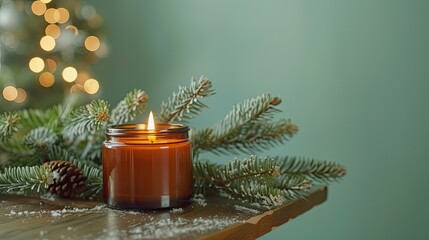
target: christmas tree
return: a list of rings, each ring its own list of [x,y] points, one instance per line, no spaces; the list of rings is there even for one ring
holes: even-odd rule
[[[1,93],[0,100],[0,111],[7,111],[27,107],[33,107],[44,108],[63,101],[73,93],[78,93],[83,101],[92,99],[99,92],[100,84],[92,74],[90,67],[109,52],[102,31],[103,20],[94,7],[79,1],[59,0],[38,0],[34,1],[22,0],[0,0],[0,89]]]

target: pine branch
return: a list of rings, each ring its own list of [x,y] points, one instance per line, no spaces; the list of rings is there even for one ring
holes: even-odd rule
[[[253,99],[248,99],[242,104],[235,105],[225,118],[216,125],[214,129],[214,134],[216,137],[228,135],[233,135],[239,131],[242,126],[249,123],[253,121],[262,120],[271,120],[274,113],[281,111],[274,107],[281,103],[281,99],[278,97],[273,97],[268,94],[264,94]]]
[[[185,121],[200,113],[204,107],[208,107],[198,99],[201,99],[210,96],[214,94],[211,81],[202,76],[197,84],[192,77],[190,88],[186,87],[180,86],[178,92],[174,92],[167,102],[162,102],[161,110],[158,116],[158,121],[165,123],[170,123],[176,120],[181,121]]]
[[[281,119],[277,121],[255,121],[237,127],[233,133],[226,133],[223,135],[216,135],[213,129],[206,129],[194,131],[192,137],[194,144],[194,153],[197,157],[199,151],[210,151],[217,154],[238,153],[252,154],[256,151],[261,151],[279,144],[282,144],[294,135],[297,131],[297,126],[289,120]]]
[[[102,143],[104,140],[104,135],[100,134],[96,134],[94,135],[89,137],[86,142],[86,146],[82,149],[80,149],[80,152],[79,158],[82,159],[86,159],[90,160],[94,162],[101,163],[101,149]],[[79,154],[79,152],[76,152],[76,154]]]
[[[23,144],[22,139],[11,138],[11,139],[5,142],[0,142],[0,149],[2,153],[6,154],[6,153],[11,155],[20,157],[22,156],[26,156],[32,153],[32,149],[27,146],[28,145]]]
[[[204,194],[206,190],[206,188],[210,188],[214,187],[217,180],[214,179],[220,179],[220,174],[222,166],[221,165],[206,161],[202,161],[194,160],[193,163],[193,171],[194,187],[194,192]]]
[[[50,147],[48,151],[47,156],[48,161],[59,160],[64,160],[69,162],[74,165],[80,169],[82,169],[85,167],[93,167],[100,168],[100,165],[97,164],[92,161],[84,159],[78,159],[72,152],[67,149],[65,149],[62,147],[54,145]]]
[[[26,109],[18,111],[18,113],[21,119],[21,124],[25,131],[29,131],[35,128],[42,127],[46,127],[55,130],[60,127],[61,124],[70,111],[70,106],[55,105],[45,110],[35,109]]]
[[[142,112],[146,107],[146,103],[148,100],[148,95],[144,91],[135,89],[127,94],[125,98],[121,101],[119,103],[112,111],[111,116],[109,122],[114,125],[118,124],[122,124],[134,120],[136,116]]]
[[[256,156],[251,156],[250,158],[241,160],[236,160],[224,165],[220,165],[208,162],[195,161],[193,165],[193,172],[196,192],[204,193],[206,188],[210,188],[225,193],[233,198],[254,203],[271,208],[282,204],[286,201],[305,197],[312,185],[312,180],[327,184],[332,181],[340,178],[345,175],[345,170],[343,166],[335,163],[286,157],[278,157],[274,158],[268,157],[263,158]]]
[[[33,149],[33,154],[30,162],[36,162],[43,163],[48,161],[47,156],[46,156],[50,147],[58,143],[59,138],[51,129],[43,127],[39,127],[30,131],[24,138],[24,144]]]
[[[252,203],[257,203],[267,207],[271,207],[280,205],[289,200],[305,197],[308,192],[307,190],[311,187],[311,181],[302,176],[281,174],[281,168],[278,162],[271,158],[262,158],[255,156],[251,156],[250,158],[242,160],[235,160],[223,166],[207,162],[202,162],[198,161],[194,162],[193,169],[196,191],[200,193],[204,193],[206,188],[212,188],[225,193],[231,197]]]
[[[40,159],[34,155],[36,155],[33,148],[31,148],[24,144],[23,143],[22,139],[18,139],[14,137],[6,142],[0,144],[0,158],[3,158],[5,161],[0,162],[0,170],[7,166],[9,167],[20,166],[31,166],[40,164]]]
[[[304,182],[298,182],[296,186],[291,183],[296,181],[290,180],[292,182],[282,187],[278,187],[273,185],[266,184],[263,180],[259,179],[245,179],[247,180],[236,181],[226,188],[221,189],[232,198],[241,200],[244,202],[246,201],[260,206],[261,207],[271,208],[283,205],[285,203],[289,200],[293,200],[297,199],[304,198],[308,195],[308,187],[301,187],[307,184]]]
[[[25,136],[24,141],[25,144],[30,147],[38,149],[45,149],[57,143],[58,139],[58,136],[51,129],[43,127],[39,127],[32,130]]]
[[[294,157],[287,157],[278,157],[274,158],[281,168],[282,174],[288,174],[303,175],[317,182],[327,183],[341,179],[346,174],[346,170],[344,166],[335,162],[321,161],[313,159],[302,158]]]
[[[66,138],[72,138],[75,136],[92,134],[95,131],[106,125],[109,115],[109,104],[104,100],[94,100],[89,104],[82,106],[78,108],[72,112],[70,118],[67,120],[62,132]]]
[[[265,176],[279,176],[279,167],[276,162],[268,160],[267,158],[261,158],[254,155],[247,159],[241,160],[236,159],[223,166],[221,177],[222,181],[226,184],[237,179],[244,178],[259,178]]]
[[[268,93],[253,99],[248,100],[242,105],[236,105],[225,118],[213,128],[209,128],[193,132],[194,147],[194,151],[198,157],[198,150],[211,151],[215,153],[242,153],[251,154],[257,151],[265,149],[284,142],[294,135],[298,130],[297,126],[289,120],[281,119],[278,121],[272,121],[273,114],[280,111],[274,107],[281,103],[281,99],[277,97],[271,97]]]
[[[54,132],[58,131],[65,117],[68,113],[68,107],[57,105],[44,110],[36,109],[26,109],[17,111],[11,114],[15,116],[19,119],[19,130],[10,138],[5,142],[0,142],[0,148],[8,160],[7,164],[11,166],[19,166],[39,164],[45,153],[45,146],[58,143],[59,138]],[[38,149],[43,151],[38,153]]]
[[[65,149],[62,147],[57,145],[53,145],[48,148],[46,155],[46,161],[60,160],[64,160],[69,162],[73,164],[74,165],[80,167],[74,162],[77,161],[75,155],[71,154],[73,153],[67,149]]]
[[[312,181],[306,178],[306,176],[300,175],[295,175],[281,174],[280,176],[274,179],[273,184],[272,182],[273,187],[274,187],[282,190],[286,192],[284,194],[287,200],[293,200],[301,198],[306,198],[304,197],[308,194],[309,190],[312,186]]]
[[[0,174],[0,191],[4,192],[8,192],[17,190],[22,191],[29,191],[27,190],[38,192],[45,190],[52,181],[51,169],[41,166],[36,166],[30,167],[26,166],[24,167],[19,167],[5,168]]]
[[[85,189],[84,195],[86,196],[90,196],[101,193],[103,189],[102,169],[98,167],[86,165],[85,165],[81,168],[83,172],[83,173],[87,178],[86,191]]]
[[[225,186],[229,185],[233,181],[238,179],[249,178],[258,178],[266,176],[279,176],[279,167],[276,162],[266,158],[260,158],[256,156],[252,156],[248,159],[240,160],[236,159],[224,165],[219,165],[209,162],[195,161],[193,165],[194,169],[193,173],[196,180],[206,180],[210,181],[209,186],[215,185],[216,186]]]
[[[14,133],[18,131],[20,124],[20,119],[17,113],[2,113],[0,116],[0,142],[4,142],[8,140]]]
[[[192,138],[194,143],[194,152],[197,157],[200,150],[211,151],[215,153],[243,153],[252,154],[256,150],[261,150],[274,145],[282,143],[290,138],[298,131],[298,127],[289,120],[282,119],[278,121],[272,121],[274,113],[281,111],[275,107],[281,103],[280,97],[272,97],[268,94],[264,94],[253,99],[246,100],[243,104],[239,104],[233,107],[229,114],[213,128],[209,128],[193,132]]]

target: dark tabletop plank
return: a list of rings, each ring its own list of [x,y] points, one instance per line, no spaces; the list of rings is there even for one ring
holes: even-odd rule
[[[0,195],[0,239],[254,239],[270,231],[307,211],[313,207],[325,201],[327,197],[327,187],[321,186],[312,189],[310,194],[307,198],[294,201],[272,210],[260,208],[224,198],[212,196],[205,199],[194,199],[191,205],[183,208],[178,208],[161,211],[147,211],[143,212],[129,211],[120,211],[107,208],[102,202],[85,200],[42,199],[33,197],[12,195]]]

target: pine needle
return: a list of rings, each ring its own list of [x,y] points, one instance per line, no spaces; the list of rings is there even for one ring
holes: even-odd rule
[[[109,123],[116,125],[125,123],[134,120],[136,116],[142,112],[146,107],[146,103],[149,98],[145,92],[141,90],[134,89],[133,91],[129,92],[123,100],[119,102],[119,103],[113,110],[110,118]]]
[[[66,122],[64,127],[62,133],[66,138],[72,138],[76,136],[87,135],[97,130],[106,125],[109,115],[109,109],[108,111],[109,104],[104,100],[94,100],[89,104],[82,106],[78,108],[72,112],[70,117]]]
[[[20,124],[20,118],[17,113],[2,113],[0,116],[0,142],[3,142],[8,140],[14,133],[18,131]]]
[[[177,92],[173,92],[172,96],[169,98],[167,102],[162,102],[161,110],[157,117],[159,122],[166,123],[170,123],[176,120],[184,122],[189,119],[201,112],[203,108],[207,107],[203,102],[202,104],[201,99],[210,96],[214,94],[211,81],[207,79],[202,75],[200,79],[197,84],[192,77],[190,87],[179,86],[179,90]]]
[[[51,128],[49,129],[57,130],[60,126],[69,112],[71,107],[67,105],[66,106],[60,105],[55,105],[45,110],[37,109],[25,109],[18,111],[18,113],[21,119],[21,124],[25,131],[29,131],[35,128],[42,127]]]
[[[30,167],[26,166],[24,167],[13,167],[5,168],[0,174],[0,191],[8,192],[17,190],[22,191],[31,191],[40,192],[46,189],[52,180],[51,171],[49,168],[42,166],[36,166]]]
[[[59,138],[58,137],[54,132],[54,131],[48,128],[44,127],[40,127],[32,130],[25,136],[24,141],[24,142],[27,146],[40,149],[44,149],[53,145],[57,142]]]
[[[234,154],[241,153],[252,154],[256,151],[266,150],[269,147],[284,143],[298,131],[298,127],[290,120],[282,119],[275,121],[273,120],[273,114],[280,111],[275,107],[281,103],[280,97],[273,97],[268,94],[264,94],[253,99],[248,99],[242,104],[235,105],[223,120],[216,124],[214,128],[210,128],[194,131],[192,137],[194,141],[194,154],[198,157],[199,151],[210,151],[219,154],[233,153]]]
[[[346,170],[344,166],[335,162],[323,161],[313,159],[305,158],[293,157],[285,156],[283,157],[277,157],[273,158],[281,167],[282,174],[286,174],[301,175],[305,176],[317,182],[326,183],[339,180],[346,174]]]

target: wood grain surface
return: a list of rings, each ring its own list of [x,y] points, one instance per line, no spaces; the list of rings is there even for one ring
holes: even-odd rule
[[[225,198],[215,196],[193,199],[192,204],[186,207],[157,211],[121,211],[107,208],[102,201],[50,199],[12,195],[0,195],[0,239],[247,239],[255,239],[298,216],[326,200],[327,196],[327,189],[324,185],[312,189],[310,195],[305,199],[295,200],[273,210],[262,209]]]

